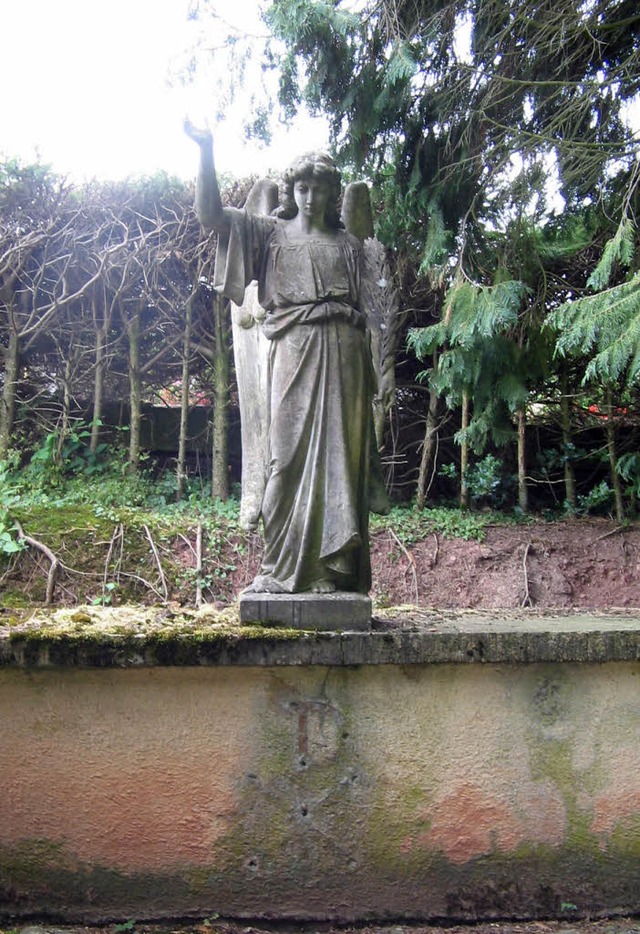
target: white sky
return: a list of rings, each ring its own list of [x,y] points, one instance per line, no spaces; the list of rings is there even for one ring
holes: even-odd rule
[[[246,142],[241,132],[242,103],[236,105],[218,127],[212,124],[215,105],[211,83],[188,88],[168,86],[169,69],[184,59],[184,52],[195,41],[198,24],[187,22],[185,0],[5,0],[2,16],[3,43],[0,58],[0,86],[4,89],[0,118],[0,154],[30,161],[37,156],[57,171],[77,179],[84,177],[120,178],[129,174],[149,174],[161,168],[184,179],[196,175],[197,149],[182,133],[182,119],[187,113],[196,121],[209,118],[216,133],[217,169],[239,176],[269,168],[281,169],[300,151],[328,144],[325,123],[302,118],[288,133],[279,132],[268,150],[261,149],[256,142]],[[226,20],[244,29],[263,30],[256,17],[257,3],[252,0],[215,0],[215,5]]]
[[[198,150],[182,133],[182,118],[188,113],[196,123],[208,118],[215,132],[218,171],[238,176],[285,167],[298,152],[327,145],[326,122],[301,116],[287,132],[281,127],[268,150],[245,140],[240,126],[244,108],[240,100],[228,111],[224,121],[215,126],[216,83],[202,71],[194,87],[169,87],[168,76],[185,58],[185,51],[194,45],[201,26],[187,20],[187,0],[4,0],[2,15],[2,50],[0,54],[0,86],[4,90],[0,113],[0,155],[32,161],[36,156],[59,172],[77,179],[85,177],[119,178],[129,174],[147,174],[162,169],[183,178],[195,177]],[[265,32],[258,16],[259,0],[209,0],[222,18],[242,32]],[[216,46],[222,37],[214,32],[207,35],[207,45]],[[229,69],[220,52],[215,62],[223,74]],[[259,62],[254,62],[253,88],[259,88]]]

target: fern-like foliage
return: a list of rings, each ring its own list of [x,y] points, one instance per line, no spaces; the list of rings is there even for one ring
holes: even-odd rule
[[[391,85],[410,80],[417,70],[417,64],[415,56],[408,42],[400,39],[393,43],[392,50],[388,62],[385,78],[386,82]]]
[[[523,282],[516,280],[504,280],[492,286],[480,286],[467,282],[451,288],[445,299],[445,319],[450,318],[450,335],[452,342],[462,347],[471,346],[478,340],[489,339],[498,334],[504,333],[516,324],[519,309],[523,298],[527,290]]]
[[[449,255],[449,233],[446,228],[440,205],[434,200],[429,203],[429,218],[423,252],[421,257],[419,270],[421,274],[427,275],[433,272],[434,267],[438,267],[444,263]]]
[[[597,293],[564,303],[548,316],[545,326],[557,332],[555,354],[562,357],[577,356],[589,357],[582,383],[594,382],[609,383],[620,380],[630,385],[640,380],[640,272],[636,271],[624,282],[611,286],[609,284],[616,268],[630,266],[633,260],[635,233],[635,227],[630,217],[624,216],[614,235],[606,244],[601,259],[586,283]]]
[[[550,263],[565,261],[575,256],[591,244],[594,237],[594,231],[584,215],[576,216],[574,215],[563,219],[561,224],[550,225],[535,228],[532,233],[534,241],[533,248],[541,262]]]
[[[578,355],[591,356],[586,368],[583,382],[595,381],[609,382],[624,378],[629,385],[638,382],[640,375],[640,272],[636,272],[628,281],[595,294],[565,303],[549,316],[547,324],[558,332],[556,343],[556,354],[563,357]]]
[[[507,331],[516,324],[520,305],[527,292],[525,284],[518,280],[505,280],[492,286],[483,286],[459,277],[445,295],[442,321],[429,327],[411,329],[408,336],[408,346],[423,360],[439,347],[449,344],[462,350],[475,351],[477,344]]]
[[[513,434],[511,414],[525,402],[528,396],[523,351],[511,337],[528,290],[520,280],[506,279],[491,286],[480,285],[459,277],[445,295],[442,320],[428,328],[411,329],[407,342],[420,359],[426,359],[436,350],[440,350],[437,369],[426,371],[421,375],[439,394],[444,395],[450,408],[459,404],[463,393],[471,394],[473,402],[473,419],[467,430],[456,435],[456,440],[468,442],[476,451],[483,451],[489,437],[497,444],[504,444]]]
[[[614,237],[607,242],[601,259],[587,281],[587,286],[595,291],[604,289],[609,285],[615,265],[618,264],[627,268],[631,265],[634,247],[635,228],[631,219],[625,216],[620,223]]]

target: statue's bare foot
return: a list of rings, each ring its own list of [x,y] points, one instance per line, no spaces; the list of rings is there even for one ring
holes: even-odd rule
[[[336,588],[335,583],[327,579],[322,579],[314,582],[309,588],[312,593],[328,593],[335,592]]]
[[[245,593],[285,593],[284,589],[280,583],[267,575],[258,575],[254,580],[252,584],[243,591]]]

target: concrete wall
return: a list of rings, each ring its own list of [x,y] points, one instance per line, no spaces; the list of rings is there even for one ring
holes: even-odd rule
[[[462,919],[640,911],[640,661],[437,664],[298,665],[292,648],[291,664],[280,654],[278,664],[195,667],[68,668],[7,666],[0,670],[0,910],[19,915],[45,911],[71,919],[219,914],[244,917]]]

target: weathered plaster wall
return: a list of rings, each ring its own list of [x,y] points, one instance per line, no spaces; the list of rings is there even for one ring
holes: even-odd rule
[[[596,664],[460,665],[163,668],[87,670],[0,670],[0,904],[5,913],[56,912],[68,917],[145,917],[216,912],[234,916],[459,918],[551,915],[640,909],[640,662]]]

